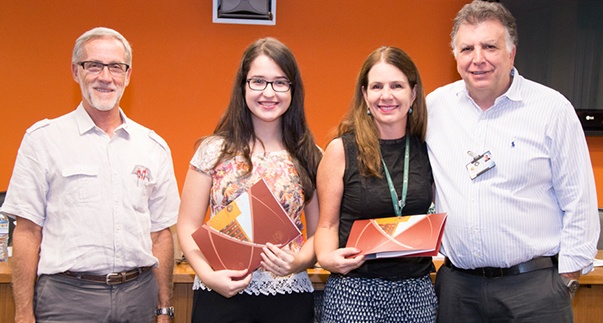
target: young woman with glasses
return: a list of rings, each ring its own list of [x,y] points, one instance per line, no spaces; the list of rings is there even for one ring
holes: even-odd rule
[[[193,322],[312,322],[314,310],[312,286],[305,270],[316,262],[313,246],[313,235],[318,221],[318,206],[315,190],[315,177],[321,154],[308,128],[304,112],[304,89],[296,61],[290,50],[275,38],[263,38],[251,44],[244,53],[236,77],[229,106],[219,122],[213,134],[201,139],[191,162],[184,186],[177,228],[180,244],[187,259],[197,274],[194,285]],[[306,239],[303,235],[281,249],[269,243],[263,250],[261,267],[251,273],[246,270],[213,270],[191,236],[203,223],[208,207],[212,217],[260,179],[264,180],[298,228],[306,231]],[[305,222],[301,217],[305,213]]]

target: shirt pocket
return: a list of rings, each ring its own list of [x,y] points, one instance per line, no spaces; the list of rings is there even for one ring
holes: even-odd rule
[[[152,194],[157,182],[144,180],[137,183],[137,189],[135,201],[133,206],[135,210],[141,213],[146,213],[149,211],[150,205],[149,205]]]
[[[99,176],[99,165],[85,165],[78,164],[67,166],[60,171],[65,184],[65,194],[63,197],[65,201],[70,204],[78,204],[99,201],[101,198],[101,188]]]

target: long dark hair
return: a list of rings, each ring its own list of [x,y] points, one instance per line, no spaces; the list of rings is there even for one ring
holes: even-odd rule
[[[418,137],[421,141],[425,140],[427,124],[427,112],[423,86],[418,69],[412,60],[405,52],[398,48],[385,46],[377,49],[370,54],[365,61],[358,75],[353,99],[350,108],[338,127],[337,136],[350,132],[354,132],[359,151],[358,160],[360,173],[364,176],[372,176],[381,177],[381,162],[379,148],[379,132],[372,117],[366,114],[368,107],[363,95],[363,89],[368,87],[368,74],[374,65],[382,61],[399,69],[408,79],[410,87],[415,89],[416,97],[412,107],[412,114],[408,114],[407,125],[407,134]]]
[[[316,187],[316,173],[322,154],[316,144],[307,124],[304,109],[304,88],[297,63],[290,49],[274,38],[263,38],[254,42],[245,50],[236,75],[229,105],[214,131],[214,135],[224,138],[224,142],[221,154],[217,160],[216,165],[226,159],[239,155],[243,156],[248,166],[247,174],[251,173],[253,166],[251,160],[251,150],[250,143],[260,141],[255,134],[252,119],[252,114],[245,101],[245,92],[247,88],[246,78],[252,62],[260,55],[265,55],[272,59],[282,70],[291,83],[291,104],[287,110],[281,117],[281,124],[282,142],[292,159],[301,181],[306,201],[310,200]]]

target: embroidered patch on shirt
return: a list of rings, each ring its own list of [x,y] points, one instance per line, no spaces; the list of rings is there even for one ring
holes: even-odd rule
[[[136,165],[131,173],[136,175],[138,180],[137,183],[138,185],[141,181],[145,181],[145,180],[149,182],[152,181],[152,177],[150,169],[144,166],[140,165]]]

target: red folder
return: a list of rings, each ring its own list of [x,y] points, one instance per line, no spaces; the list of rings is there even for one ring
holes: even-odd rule
[[[356,220],[353,225],[350,233],[346,247],[354,247],[360,249],[362,254],[368,259],[399,257],[409,256],[413,257],[428,256],[437,256],[440,247],[446,219],[447,213],[437,213],[435,214],[428,214],[361,220]]]
[[[210,265],[215,270],[230,269],[234,270],[247,269],[252,271],[260,266],[262,249],[267,242],[282,246],[287,244],[302,234],[262,179],[252,186],[223,209],[212,217],[208,222],[192,234],[193,238]]]

